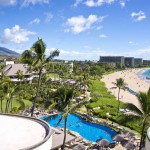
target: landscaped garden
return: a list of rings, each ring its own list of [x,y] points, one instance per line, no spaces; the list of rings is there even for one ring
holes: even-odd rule
[[[63,119],[65,120],[64,128],[64,132],[66,132],[67,117],[69,113],[77,113],[77,111],[83,113],[82,110],[88,114],[95,118],[104,119],[104,122],[108,122],[117,123],[123,127],[121,128],[127,127],[140,133],[142,130],[143,136],[149,124],[147,121],[147,112],[143,106],[143,112],[142,112],[133,106],[128,104],[128,105],[124,103],[119,100],[119,92],[118,95],[118,99],[109,92],[101,80],[103,74],[107,74],[119,69],[112,66],[108,64],[102,63],[74,61],[74,66],[70,72],[70,65],[64,64],[64,61],[56,61],[55,64],[53,58],[59,55],[59,51],[57,49],[51,53],[49,57],[45,57],[45,45],[41,38],[33,45],[31,50],[25,50],[21,57],[20,63],[24,63],[28,64],[30,72],[34,72],[37,76],[32,81],[32,83],[28,83],[25,79],[22,72],[18,71],[16,75],[18,79],[18,82],[12,82],[9,77],[2,73],[1,77],[0,96],[1,99],[0,104],[0,111],[7,113],[18,113],[27,112],[31,116],[36,116],[34,109],[41,108],[50,113],[54,111],[62,112],[62,116],[58,123]],[[115,87],[111,88],[118,88],[118,92],[123,88],[125,88],[124,84],[124,80],[120,78],[116,80]],[[125,109],[127,108],[137,112],[137,116],[121,112],[120,109]],[[144,127],[141,129],[139,122],[143,123]],[[142,95],[142,93],[137,97],[140,99]],[[144,102],[145,102],[146,97],[142,97]],[[142,122],[144,117],[147,122]],[[90,96],[87,96],[87,92],[90,92]],[[122,84],[118,84],[120,81]],[[65,143],[65,136],[64,141]]]

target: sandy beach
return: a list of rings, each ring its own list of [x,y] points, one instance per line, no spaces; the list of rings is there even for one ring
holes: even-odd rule
[[[144,70],[142,69],[128,69],[130,70],[126,70],[117,72],[107,75],[103,76],[102,81],[105,82],[106,86],[111,93],[116,97],[117,97],[118,91],[118,89],[110,89],[115,86],[111,83],[114,82],[116,82],[116,79],[121,78],[123,78],[128,85],[128,87],[136,92],[141,91],[146,92],[150,86],[150,83],[146,82],[146,81],[141,79],[137,74],[142,71]],[[120,100],[126,103],[132,103],[138,107],[139,107],[139,104],[137,99],[135,95],[130,93],[130,92],[126,90],[126,91],[121,90],[120,95]]]

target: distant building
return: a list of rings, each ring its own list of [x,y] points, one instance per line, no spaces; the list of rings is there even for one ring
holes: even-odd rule
[[[8,61],[4,60],[4,65],[7,65],[14,64],[14,61]]]
[[[141,58],[134,58],[134,65],[137,66],[144,64],[143,63],[143,59]]]
[[[18,72],[20,70],[22,72],[24,80],[23,78],[23,82],[24,81],[31,83],[34,77],[38,77],[38,76],[37,72],[29,71],[29,66],[26,64],[9,64],[5,66],[2,70],[5,76],[9,77],[10,78],[12,82],[18,82],[22,81],[18,79],[17,71]],[[45,73],[46,71],[47,70],[43,69],[42,73]]]
[[[147,65],[150,66],[150,60],[143,60],[143,65]]]
[[[124,56],[100,56],[100,62],[113,63],[117,63],[115,64],[119,63],[121,66],[124,65]]]
[[[150,127],[147,132],[146,142],[145,147],[146,150],[150,150]]]
[[[25,80],[30,82],[31,80],[32,82],[33,77],[32,72],[31,74],[28,70],[28,66],[24,64],[9,64],[5,66],[2,71],[3,71],[4,74],[12,80],[10,81],[16,82],[20,82],[20,81],[17,77],[17,71],[20,70],[21,71],[23,75]]]
[[[126,66],[134,67],[134,57],[125,57],[124,60]]]
[[[128,67],[133,67],[141,65],[145,65],[150,66],[150,60],[144,60],[141,58],[128,57],[120,56],[100,56],[100,58],[99,62],[107,63],[112,64],[116,66],[118,64],[122,67],[124,65]]]

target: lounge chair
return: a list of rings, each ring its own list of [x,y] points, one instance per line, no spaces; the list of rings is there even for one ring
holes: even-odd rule
[[[110,149],[115,147],[116,145],[116,143],[110,143],[108,147],[110,148]]]

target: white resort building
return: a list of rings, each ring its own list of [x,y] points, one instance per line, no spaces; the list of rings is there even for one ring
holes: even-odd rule
[[[33,74],[28,71],[28,66],[25,64],[8,64],[3,68],[2,72],[3,70],[4,75],[5,75],[11,79],[11,81],[16,82],[20,82],[20,81],[17,76],[17,73],[19,69],[22,73],[25,81],[30,82],[31,82],[33,78]]]
[[[49,125],[45,122],[38,119],[23,116],[7,114],[0,114],[0,142],[1,140],[0,149],[3,150],[11,150],[18,149],[27,150],[32,150],[30,149],[39,150],[50,150],[52,147],[52,137],[53,131]]]

